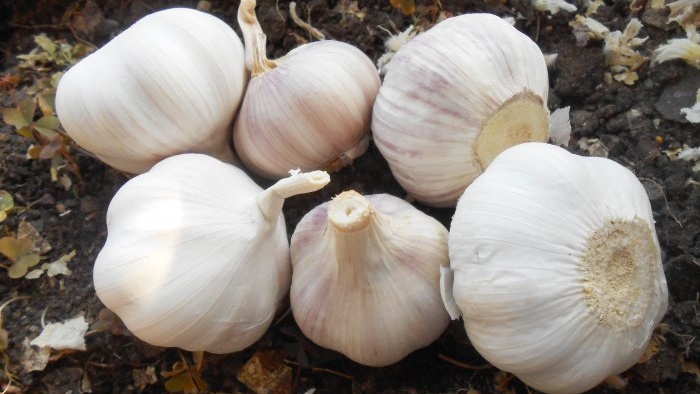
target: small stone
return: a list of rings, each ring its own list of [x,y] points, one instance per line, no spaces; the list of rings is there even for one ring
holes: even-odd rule
[[[695,104],[696,100],[697,87],[700,86],[700,72],[691,72],[690,74],[674,84],[666,87],[655,104],[656,109],[665,119],[680,122],[686,122],[685,115],[681,112],[681,108],[686,108],[691,107]]]

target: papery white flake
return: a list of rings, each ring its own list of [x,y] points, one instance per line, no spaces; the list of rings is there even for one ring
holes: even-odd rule
[[[700,160],[700,147],[691,148],[689,147],[685,147],[677,156],[678,159],[680,159],[688,161],[695,161]]]
[[[86,346],[84,338],[89,326],[85,318],[81,315],[61,323],[48,323],[38,337],[32,340],[29,344],[40,347],[49,347],[58,350],[86,350]]]
[[[686,108],[682,108],[680,111],[685,114],[687,120],[692,123],[700,123],[700,89],[697,90],[696,97],[696,103],[692,107]]]
[[[549,12],[553,15],[558,13],[560,11],[571,12],[575,12],[577,9],[577,7],[563,0],[533,0],[533,5],[536,10],[542,12]]]
[[[410,25],[406,30],[395,35],[391,35],[385,40],[384,44],[386,51],[377,61],[377,68],[380,74],[383,75],[387,72],[389,64],[395,53],[405,44],[416,36],[418,32],[414,30],[414,25]]]
[[[550,114],[550,140],[557,145],[568,146],[571,136],[570,112],[570,107],[568,106],[563,108],[559,108]]]

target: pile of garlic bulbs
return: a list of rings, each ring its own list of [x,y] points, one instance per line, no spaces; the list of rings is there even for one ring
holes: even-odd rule
[[[510,24],[491,14],[470,14],[449,18],[414,38],[396,52],[382,82],[370,58],[350,44],[328,40],[306,44],[275,60],[265,57],[266,39],[255,15],[255,0],[242,0],[237,14],[246,47],[227,24],[206,13],[183,9],[161,11],[144,18],[65,74],[57,93],[58,116],[75,141],[113,167],[136,175],[116,193],[107,213],[108,239],[94,266],[96,294],[136,336],[151,344],[225,354],[251,346],[266,332],[287,294],[294,319],[308,339],[368,366],[390,365],[438,339],[452,318],[462,316],[471,343],[488,361],[545,393],[582,392],[636,363],[667,307],[667,291],[649,201],[633,174],[608,159],[581,158],[546,143],[550,135],[547,68],[538,46]],[[370,133],[398,182],[410,196],[429,206],[457,208],[449,229],[398,196],[345,191],[307,212],[288,238],[282,207],[286,197],[318,190],[331,181],[324,169],[358,161],[371,142]],[[257,185],[247,172],[278,181],[265,190]]]

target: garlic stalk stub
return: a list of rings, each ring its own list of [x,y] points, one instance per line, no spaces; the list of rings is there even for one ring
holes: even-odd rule
[[[236,34],[226,23],[211,15],[191,9],[175,8],[154,13],[141,19],[104,46],[69,69],[61,79],[56,93],[56,106],[58,117],[69,135],[81,146],[111,166],[130,173],[143,173],[159,160],[176,154],[190,152],[206,153],[228,162],[235,162],[230,144],[230,127],[241,100],[248,77],[245,67],[243,45]]]
[[[453,206],[466,187],[480,174],[500,152],[513,145],[529,141],[547,141],[549,126],[549,113],[546,107],[548,91],[548,75],[543,55],[535,43],[508,23],[492,14],[468,14],[446,19],[402,46],[393,58],[374,106],[372,124],[374,140],[398,181],[409,194],[425,204],[436,206]]]
[[[259,175],[273,179],[283,177],[289,168],[300,168],[304,170],[347,164],[367,150],[372,107],[380,85],[378,73],[370,59],[353,45],[331,40],[315,42],[300,46],[280,59],[270,60],[265,55],[266,39],[255,15],[255,0],[242,0],[238,12],[238,19],[246,45],[246,64],[252,75],[234,127],[233,138],[237,154],[247,168]]]
[[[468,187],[460,199],[450,228],[449,253],[453,275],[452,292],[447,291],[448,310],[451,294],[463,316],[468,336],[479,353],[496,367],[512,373],[530,386],[547,393],[578,393],[593,388],[607,377],[624,371],[638,361],[667,308],[668,294],[651,208],[644,188],[629,170],[609,159],[576,156],[558,147],[540,143],[525,143],[504,151],[478,179]],[[450,278],[445,274],[446,289],[450,287]]]
[[[102,302],[122,319],[130,331],[144,341],[154,345],[215,353],[227,353],[241,350],[259,339],[271,323],[279,302],[288,293],[291,272],[287,233],[281,210],[284,197],[317,190],[329,182],[328,174],[322,171],[295,174],[262,191],[243,171],[203,154],[183,154],[164,159],[149,171],[130,180],[119,190],[111,202],[107,214],[108,238],[95,263],[94,274],[95,289]]]
[[[385,194],[363,196],[353,191],[341,193],[331,201],[318,206],[302,218],[292,236],[291,249],[293,272],[290,300],[294,317],[303,333],[318,345],[339,351],[354,361],[371,366],[383,366],[397,362],[414,350],[428,345],[440,336],[450,320],[441,300],[439,279],[441,267],[448,266],[447,249],[447,230],[437,221],[421,212],[404,200]]]

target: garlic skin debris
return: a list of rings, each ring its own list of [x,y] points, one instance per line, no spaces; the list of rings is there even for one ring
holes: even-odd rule
[[[243,95],[248,76],[245,66],[243,44],[231,27],[212,15],[191,9],[174,8],[153,13],[141,19],[94,53],[86,57],[64,74],[59,83],[56,95],[56,108],[59,119],[70,137],[110,166],[129,173],[143,173],[162,158],[181,153],[194,152],[209,154],[224,161],[234,163],[234,158],[230,143],[230,127]]]
[[[279,302],[288,292],[291,276],[289,249],[285,223],[281,210],[284,198],[320,189],[330,181],[326,172],[296,173],[263,191],[241,170],[204,154],[183,154],[164,159],[147,172],[128,181],[116,194],[109,206],[107,214],[108,238],[98,256],[94,268],[94,285],[100,300],[123,320],[128,329],[140,339],[154,345],[223,354],[240,350],[257,341],[270,325]]]
[[[397,180],[408,193],[424,204],[441,207],[453,207],[464,190],[489,164],[498,153],[511,146],[523,142],[548,140],[549,112],[546,106],[548,94],[548,74],[543,54],[535,43],[508,23],[495,15],[478,13],[448,18],[402,46],[392,59],[373,109],[372,129],[375,142]]]
[[[291,238],[291,251],[293,272],[290,299],[293,315],[304,335],[320,346],[339,351],[358,363],[371,366],[385,366],[399,361],[412,351],[426,346],[438,338],[449,323],[449,317],[441,301],[440,288],[440,267],[448,267],[447,242],[447,231],[442,224],[401,199],[387,194],[361,195],[354,191],[346,191],[306,214],[297,226]]]
[[[323,167],[331,168],[346,165],[365,152],[368,146],[372,107],[379,89],[380,81],[377,69],[365,54],[351,44],[330,40],[309,43],[296,48],[280,59],[270,60],[265,56],[266,40],[255,14],[255,0],[242,0],[238,12],[238,19],[246,44],[246,65],[252,74],[241,107],[235,122],[233,136],[236,152],[246,168],[263,177],[274,179],[284,176],[290,167],[311,170]]]
[[[446,300],[448,311],[454,301],[462,314],[469,339],[479,353],[496,367],[514,374],[525,383],[545,393],[579,393],[591,389],[609,376],[623,372],[638,361],[667,308],[668,294],[650,203],[643,187],[632,172],[609,159],[574,155],[559,147],[541,143],[525,143],[504,151],[475,182],[470,185],[458,202],[449,233],[449,254],[453,281],[445,271]]]

